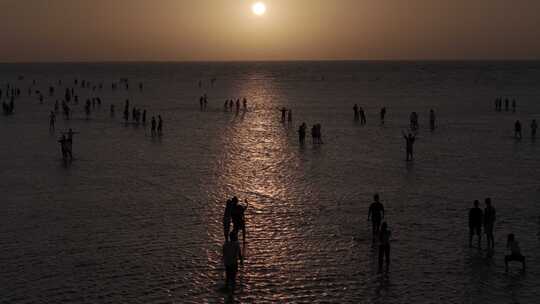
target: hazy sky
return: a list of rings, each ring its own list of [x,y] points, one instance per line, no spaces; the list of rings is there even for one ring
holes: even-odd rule
[[[310,59],[540,59],[540,0],[264,0],[268,7],[265,17],[254,17],[250,8],[255,1],[245,0],[0,0],[0,62],[21,61],[103,61],[153,60],[168,61],[199,60],[285,60]]]

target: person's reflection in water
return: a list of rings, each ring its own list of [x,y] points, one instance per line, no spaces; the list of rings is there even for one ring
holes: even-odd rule
[[[391,233],[388,229],[388,226],[386,222],[384,222],[381,227],[381,230],[379,236],[379,254],[378,258],[379,272],[380,274],[382,271],[384,259],[386,259],[386,272],[390,271],[389,270],[390,260],[390,237]]]
[[[238,270],[238,262],[240,259],[240,263],[243,264],[243,258],[241,250],[237,239],[237,235],[234,231],[230,233],[230,240],[226,241],[223,246],[223,262],[225,267],[226,277],[226,288],[228,288],[233,292],[236,284],[236,277]]]

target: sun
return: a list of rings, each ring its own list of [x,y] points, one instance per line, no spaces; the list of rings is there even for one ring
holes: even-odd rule
[[[262,2],[257,2],[252,5],[252,10],[253,14],[258,15],[256,16],[261,16],[265,14],[267,9],[266,5]]]

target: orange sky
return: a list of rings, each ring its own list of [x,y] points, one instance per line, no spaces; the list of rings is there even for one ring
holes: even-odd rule
[[[0,62],[31,61],[113,61],[264,60],[358,59],[362,60],[467,59],[540,59],[540,1],[536,0],[272,0],[265,0],[269,10],[263,18],[257,18],[250,11],[252,0],[20,0],[0,0]]]

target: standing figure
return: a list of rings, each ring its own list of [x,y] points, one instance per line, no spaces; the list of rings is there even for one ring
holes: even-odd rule
[[[486,206],[484,210],[483,218],[484,224],[484,229],[487,239],[487,248],[489,249],[493,249],[494,247],[494,224],[496,220],[496,211],[491,202],[491,198],[486,198],[485,200],[485,204]]]
[[[366,118],[365,112],[363,108],[361,106],[359,111],[360,113],[360,121],[361,125],[365,125],[367,123]]]
[[[156,134],[156,120],[154,116],[152,116],[151,123],[151,135],[153,138]]]
[[[435,130],[435,114],[433,109],[431,109],[430,112],[430,130],[433,131]]]
[[[49,117],[50,126],[49,130],[52,131],[56,130],[55,129],[55,126],[56,116],[54,112],[52,111],[51,110]]]
[[[306,131],[307,125],[306,127],[305,121],[299,128],[298,130],[299,140],[300,145],[303,145],[305,142]]]
[[[384,218],[384,207],[380,201],[379,194],[377,193],[375,194],[374,195],[374,201],[370,206],[368,212],[368,221],[370,221],[371,219],[372,225],[372,233],[373,241],[374,243],[376,238],[379,234],[380,228],[381,223]]]
[[[163,127],[163,123],[162,119],[160,115],[158,115],[158,121],[157,132],[160,137],[162,134]]]
[[[245,244],[246,238],[245,212],[248,207],[248,203],[247,198],[245,201],[246,205],[244,206],[240,205],[237,197],[236,196],[232,198],[232,205],[233,205],[231,214],[232,218],[233,226],[233,233],[238,236],[239,231],[242,230],[243,236],[243,244]]]
[[[474,207],[469,210],[469,247],[472,247],[472,240],[474,235],[477,235],[478,241],[478,247],[480,250],[481,246],[481,230],[483,218],[483,214],[481,209],[479,207],[479,201],[475,199],[474,203]]]
[[[380,116],[381,124],[384,124],[385,123],[386,107],[383,107],[380,112]]]
[[[283,107],[280,109],[281,113],[281,121],[283,122],[287,121],[286,120],[287,109],[284,107]]]
[[[292,123],[292,111],[290,108],[288,111],[288,122],[291,123]]]
[[[356,121],[356,123],[359,119],[359,109],[357,104],[356,103],[353,107],[354,117],[354,121]]]
[[[243,110],[246,111],[247,111],[247,100],[244,96],[243,101]]]
[[[514,98],[512,101],[512,112],[515,113],[516,111],[516,101]]]
[[[531,123],[531,137],[534,139],[536,136],[536,134],[538,126],[536,120],[537,119],[533,119]]]
[[[233,206],[232,199],[231,201],[230,199],[226,201],[226,204],[223,217],[223,227],[224,233],[225,241],[227,243],[230,232],[230,228],[232,217],[232,212]]]
[[[522,137],[522,129],[521,124],[519,120],[518,119],[515,123],[514,128],[514,134],[516,139],[521,139]]]
[[[415,140],[415,136],[410,133],[407,135],[406,136],[404,132],[403,135],[403,136],[406,141],[406,161],[411,161],[414,159],[413,154],[413,149]]]

